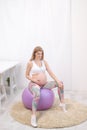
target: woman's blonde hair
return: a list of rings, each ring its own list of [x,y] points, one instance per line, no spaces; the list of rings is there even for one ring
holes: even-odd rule
[[[38,46],[34,48],[32,55],[30,61],[31,59],[31,61],[35,59],[35,53],[39,51],[43,52],[42,53],[42,59],[41,60],[45,59],[44,58],[44,53],[43,49],[39,46]]]

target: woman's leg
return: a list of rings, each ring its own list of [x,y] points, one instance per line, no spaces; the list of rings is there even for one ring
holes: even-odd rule
[[[40,98],[40,88],[37,84],[36,86],[32,86],[31,92],[32,90],[33,95],[32,108],[32,113],[35,114],[36,114],[37,108],[38,103]]]
[[[64,100],[64,86],[62,81],[62,85],[61,89],[55,81],[51,81],[47,83],[44,87],[45,88],[52,89],[56,87],[57,87],[57,91],[59,96],[60,104],[59,106],[61,106],[65,112],[66,112]]]
[[[32,106],[32,110],[31,123],[32,126],[37,127],[36,119],[36,115],[37,107],[40,97],[40,87],[36,84],[33,85],[35,86],[32,86],[29,88],[33,95]]]
[[[64,102],[64,84],[61,88],[57,86],[59,85],[54,81],[50,81],[44,85],[44,88],[52,89],[56,87],[57,87],[58,94],[59,96],[60,102]],[[62,84],[63,84],[63,83],[62,82]]]

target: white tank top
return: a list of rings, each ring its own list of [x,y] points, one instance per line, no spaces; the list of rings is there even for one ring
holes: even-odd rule
[[[46,68],[43,60],[40,62],[42,62],[42,66],[40,67],[36,64],[34,60],[32,61],[33,65],[30,72],[31,77],[33,73],[34,74],[44,72],[46,71]]]

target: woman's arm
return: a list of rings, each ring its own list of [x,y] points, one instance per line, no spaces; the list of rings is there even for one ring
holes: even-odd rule
[[[52,78],[58,83],[59,87],[62,87],[62,84],[56,76],[52,71],[49,66],[47,62],[45,61],[44,61],[46,68],[47,71]]]
[[[32,80],[30,81],[37,83],[35,84],[39,84],[39,81],[35,78],[30,76],[30,72],[33,64],[32,63],[31,61],[27,63],[26,71],[25,75],[28,80]]]
[[[31,61],[27,63],[26,71],[25,75],[28,80],[32,80],[31,76],[30,75],[30,71],[32,67],[32,62]]]

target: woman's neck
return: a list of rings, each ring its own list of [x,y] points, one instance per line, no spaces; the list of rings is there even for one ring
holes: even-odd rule
[[[41,59],[34,59],[35,62],[41,62]]]
[[[42,65],[42,64],[41,60],[37,59],[34,60],[34,61],[40,68]]]

